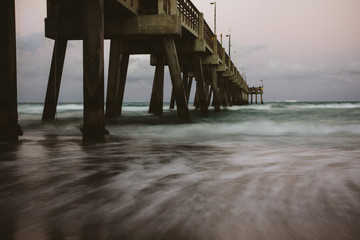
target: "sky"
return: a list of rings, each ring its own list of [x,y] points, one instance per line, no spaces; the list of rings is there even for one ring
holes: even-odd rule
[[[223,46],[228,53],[228,38],[224,35],[231,34],[231,56],[239,71],[246,74],[247,83],[251,86],[259,86],[262,79],[264,86],[264,102],[289,100],[306,101],[360,101],[360,0],[216,0],[216,19],[218,40],[223,33]],[[18,92],[18,102],[44,102],[54,42],[44,37],[44,19],[46,15],[46,0],[15,0],[16,5]],[[59,98],[59,102],[82,102],[82,41],[70,41],[67,50]],[[150,64],[150,57],[146,55],[131,55],[125,93],[125,101],[150,101],[153,77],[155,69]],[[203,15],[212,30],[214,25],[214,6],[207,0],[191,0]],[[164,101],[170,101],[171,83],[168,70],[165,71],[165,81]],[[109,53],[109,41],[105,41],[105,84],[106,84]]]

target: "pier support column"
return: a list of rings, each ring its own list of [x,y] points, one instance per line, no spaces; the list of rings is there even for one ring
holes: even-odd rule
[[[14,0],[2,0],[0,4],[0,31],[2,35],[0,42],[0,141],[17,141],[18,137],[22,135],[22,131],[18,123],[17,100],[17,85],[16,52],[15,18],[15,9]]]
[[[233,103],[231,89],[230,90],[231,86],[231,85],[228,79],[226,79],[228,78],[224,79],[224,84],[226,93],[227,101],[228,104],[231,108],[233,105]]]
[[[216,112],[219,112],[220,110],[220,91],[217,76],[216,67],[214,66],[212,67],[211,68],[211,77],[212,81],[213,97],[213,105]]]
[[[46,95],[42,117],[42,121],[51,121],[55,120],[56,110],[58,102],[58,99],[63,69],[66,51],[67,43],[67,39],[55,39],[52,59]]]
[[[219,74],[218,84],[219,82],[220,94],[220,104],[224,105],[223,106],[223,107],[227,107],[228,105],[227,95],[224,83],[224,78],[220,75]]]
[[[213,88],[211,84],[207,84],[206,82],[205,87],[206,85],[207,94],[207,98],[208,102],[207,103],[209,107],[211,104],[212,95],[213,91]]]
[[[83,140],[88,140],[103,141],[108,132],[105,128],[104,105],[104,0],[89,0],[84,1],[83,12],[83,57],[84,79],[84,84],[83,88],[84,94],[84,124],[81,130],[83,134]]]
[[[201,106],[200,107],[201,115],[207,117],[208,115],[208,110],[207,95],[205,87],[203,71],[202,64],[201,56],[197,55],[199,56],[196,56],[194,61],[196,78],[196,90],[197,104]]]
[[[153,86],[150,104],[149,111],[149,113],[153,113],[156,115],[160,115],[160,117],[163,113],[163,107],[164,77],[164,72],[165,60],[163,55],[158,55],[157,58],[156,70],[155,71]]]
[[[117,103],[115,107],[116,110],[115,115],[116,113],[116,117],[121,116],[123,103],[125,88],[127,75],[130,56],[130,54],[128,53],[122,53],[121,58],[120,67],[120,71],[119,82],[117,90]]]
[[[175,108],[175,97],[174,88],[172,88],[171,96],[170,103],[170,107],[168,108],[173,109]]]
[[[188,104],[189,99],[188,101],[188,93],[187,95],[188,89],[188,80],[189,80],[187,67],[186,65],[182,67],[184,68],[183,72],[183,83],[185,91],[186,99]]]
[[[258,100],[258,95],[259,94],[255,93],[255,104],[258,104],[257,98]]]
[[[172,83],[174,91],[175,98],[177,105],[177,109],[180,120],[189,121],[190,119],[190,115],[186,99],[186,96],[184,87],[183,82],[181,78],[181,73],[175,42],[173,37],[164,37],[163,40],[166,55],[169,65],[169,69]]]
[[[188,77],[187,85],[186,90],[187,102],[189,102],[190,98],[191,89],[192,87],[193,77]]]
[[[129,61],[129,57],[130,57],[128,53],[122,53],[122,44],[123,44],[122,40],[116,39],[111,39],[110,53],[109,70],[108,79],[107,96],[106,105],[106,109],[105,118],[108,120],[114,120],[121,115],[123,99],[125,87],[128,68]]]
[[[261,104],[263,104],[263,94],[261,92]]]

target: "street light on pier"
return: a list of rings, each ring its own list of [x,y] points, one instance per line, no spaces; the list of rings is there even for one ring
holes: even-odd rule
[[[229,50],[228,48],[229,58],[231,55],[231,50],[230,52],[231,46],[231,27],[229,30],[229,34],[225,36],[229,38],[229,48],[228,46]]]
[[[210,2],[211,5],[214,5],[214,34],[216,37],[216,2]]]
[[[235,66],[237,66],[237,51],[232,52],[235,54]]]
[[[243,78],[246,83],[247,83],[246,75],[245,70],[246,69],[242,68],[242,73],[243,71],[242,76]]]

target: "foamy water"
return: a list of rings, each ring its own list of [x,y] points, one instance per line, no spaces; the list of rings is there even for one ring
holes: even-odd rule
[[[123,115],[117,122],[106,125],[111,135],[106,143],[82,144],[80,131],[82,112],[81,104],[63,104],[54,124],[41,124],[41,104],[19,105],[19,118],[25,134],[17,144],[0,144],[0,176],[1,180],[0,203],[0,235],[8,239],[208,239],[315,239],[357,239],[360,235],[360,103],[271,103],[269,104],[228,108],[217,114],[211,112],[210,118],[201,118],[197,110],[191,109],[193,124],[180,124],[175,111],[165,109],[164,117],[156,117],[147,113],[148,106],[144,104],[127,104],[123,110]]]

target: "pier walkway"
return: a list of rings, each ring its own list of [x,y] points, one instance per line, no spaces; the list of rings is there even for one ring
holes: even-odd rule
[[[83,140],[102,140],[107,133],[105,126],[106,120],[113,120],[120,116],[130,56],[136,54],[151,54],[150,64],[156,67],[150,104],[149,112],[162,116],[164,83],[164,67],[168,65],[173,88],[172,93],[171,107],[176,106],[179,118],[185,121],[190,121],[188,104],[193,79],[196,83],[194,105],[200,109],[202,115],[207,117],[210,105],[214,106],[214,111],[220,111],[221,106],[243,105],[248,104],[249,88],[232,61],[205,20],[203,15],[190,0],[47,0],[47,17],[45,21],[45,36],[54,40],[54,48],[43,114],[43,121],[50,121],[55,119],[60,86],[68,40],[83,40],[83,61],[84,123],[82,128]],[[17,118],[15,23],[14,0],[2,0],[1,5],[0,30],[5,37],[2,41],[0,55],[1,92],[0,97],[0,140],[16,140],[21,133]],[[110,55],[106,105],[104,110],[104,39],[110,39]]]

